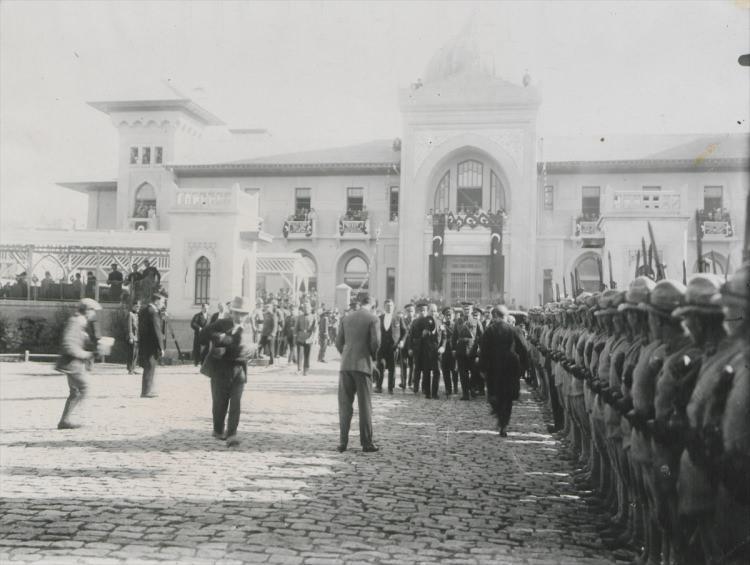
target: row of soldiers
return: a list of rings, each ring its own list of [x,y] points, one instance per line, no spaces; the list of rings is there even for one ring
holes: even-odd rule
[[[599,532],[607,547],[637,549],[639,563],[750,563],[750,282],[750,264],[746,264],[726,281],[710,274],[695,274],[686,284],[666,279],[656,282],[644,276],[636,277],[626,291],[608,290],[596,294],[587,293],[530,311],[530,372],[553,413],[556,431],[568,449],[566,457],[580,465],[573,478],[577,487],[594,492],[584,496],[589,503],[607,514]]]

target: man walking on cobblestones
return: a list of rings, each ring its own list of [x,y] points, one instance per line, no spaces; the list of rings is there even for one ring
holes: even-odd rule
[[[160,312],[164,298],[159,294],[152,294],[150,303],[140,311],[138,320],[139,350],[139,363],[143,368],[141,397],[154,399],[157,395],[154,391],[154,382],[155,372],[158,361],[163,356],[163,346],[164,342]]]
[[[244,323],[250,311],[250,302],[245,298],[236,296],[229,308],[231,317],[220,319],[204,328],[201,337],[212,345],[212,350],[206,357],[201,372],[211,378],[211,385],[213,426],[213,436],[218,439],[226,439],[227,448],[238,445],[237,431],[241,412],[241,400],[247,378],[247,362],[258,346],[253,342],[252,332],[245,332]]]
[[[73,429],[81,426],[71,421],[71,417],[79,403],[86,397],[88,386],[86,375],[89,360],[93,358],[96,345],[91,339],[87,330],[89,323],[95,319],[97,310],[102,308],[94,299],[84,298],[78,305],[77,312],[68,321],[63,336],[61,349],[62,353],[56,365],[57,370],[66,374],[70,392],[58,425],[58,429]]]
[[[358,400],[360,433],[360,439],[363,452],[375,452],[379,450],[372,441],[372,410],[371,406],[372,376],[373,365],[380,345],[379,319],[371,312],[371,299],[366,295],[362,300],[361,308],[343,317],[335,345],[341,355],[338,395],[340,431],[339,453],[347,449],[349,431],[353,412],[353,402],[356,394]]]

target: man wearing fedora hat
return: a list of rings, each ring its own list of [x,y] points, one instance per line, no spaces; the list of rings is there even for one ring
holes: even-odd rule
[[[89,361],[95,356],[96,344],[92,339],[88,327],[96,317],[96,311],[101,310],[101,306],[94,299],[84,298],[79,303],[75,314],[68,319],[63,335],[61,349],[62,353],[59,358],[55,368],[66,375],[69,388],[69,394],[60,420],[58,424],[58,429],[72,429],[80,427],[80,424],[73,422],[71,418],[76,408],[85,398],[88,390],[87,373]]]
[[[257,347],[253,340],[252,333],[245,331],[244,323],[252,309],[249,299],[243,297],[235,297],[229,305],[230,317],[220,319],[205,327],[201,334],[202,340],[211,344],[211,350],[205,359],[201,371],[211,379],[213,434],[216,439],[226,439],[227,448],[239,445],[237,433],[241,410],[241,400],[247,378],[247,363]]]

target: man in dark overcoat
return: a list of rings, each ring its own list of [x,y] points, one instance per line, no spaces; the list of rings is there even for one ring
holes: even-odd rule
[[[488,401],[497,419],[501,437],[507,437],[506,429],[510,419],[513,400],[518,400],[520,389],[520,378],[524,369],[521,365],[520,359],[529,358],[524,346],[516,331],[504,320],[508,312],[505,306],[499,306],[492,309],[492,322],[482,335],[480,347],[480,368],[487,386],[488,396]]]
[[[162,322],[160,313],[163,303],[163,296],[159,294],[153,294],[149,303],[138,314],[139,364],[143,369],[141,398],[153,398],[158,396],[154,391],[154,381],[156,366],[163,353],[164,336],[162,330]]]
[[[229,306],[230,317],[220,319],[204,328],[201,334],[202,341],[210,343],[212,349],[207,355],[201,369],[202,373],[210,377],[211,383],[213,427],[213,436],[218,439],[226,439],[227,448],[239,445],[237,433],[241,410],[241,399],[247,379],[247,364],[257,347],[253,339],[252,331],[245,331],[244,324],[251,309],[251,302],[246,297],[235,297]]]

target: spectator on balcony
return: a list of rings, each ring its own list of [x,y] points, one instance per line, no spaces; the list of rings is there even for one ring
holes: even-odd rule
[[[141,296],[150,296],[159,291],[160,287],[161,276],[157,268],[151,265],[149,260],[145,260],[144,263],[145,267],[142,274],[141,287]]]
[[[140,290],[140,285],[142,278],[142,274],[139,270],[139,263],[135,260],[132,265],[131,272],[127,276],[124,283],[129,289],[131,300],[135,300],[139,298]]]
[[[119,301],[122,293],[123,279],[123,274],[118,269],[118,265],[114,262],[111,266],[112,269],[108,276],[107,283],[110,288],[110,299],[114,301]]]
[[[40,284],[40,298],[47,298],[51,297],[52,291],[52,285],[54,285],[54,281],[49,271],[45,271],[45,275]]]
[[[87,275],[85,293],[86,293],[86,297],[90,298],[94,298],[95,294],[96,284],[97,286],[97,280],[93,272],[88,270]]]

